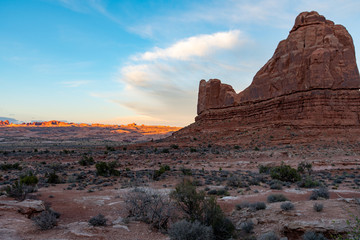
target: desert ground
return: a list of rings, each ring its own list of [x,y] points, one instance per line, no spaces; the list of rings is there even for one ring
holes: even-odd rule
[[[199,192],[204,191],[207,196],[215,196],[217,201],[225,215],[235,226],[234,239],[260,239],[264,234],[271,232],[284,239],[300,239],[305,232],[310,231],[323,234],[329,239],[335,239],[338,234],[349,233],[354,226],[359,230],[359,223],[355,220],[360,214],[360,153],[356,144],[335,146],[303,144],[290,144],[256,148],[252,146],[238,145],[228,141],[229,144],[217,144],[193,137],[191,141],[175,143],[170,133],[149,136],[137,133],[116,132],[112,129],[64,127],[21,127],[17,128],[1,127],[0,132],[0,177],[1,181],[0,212],[0,239],[142,239],[171,239],[165,230],[132,215],[129,209],[129,198],[136,192],[149,192],[168,197],[178,184],[189,179]],[[301,177],[304,181],[284,181],[274,180],[265,170],[283,164],[297,169],[300,164],[310,164],[309,171],[301,172]],[[32,189],[23,199],[17,200],[6,192],[6,187],[12,185],[30,172],[39,179]],[[60,214],[53,228],[42,231],[33,219],[48,208]],[[281,206],[284,202],[269,202],[268,196],[282,193],[293,204],[289,210]],[[100,162],[113,163],[116,174],[109,172],[102,177],[95,165]],[[329,196],[310,201],[310,196],[322,185],[328,190]],[[88,220],[101,214],[107,219],[105,226],[92,226]],[[174,213],[167,223],[169,227],[184,216]],[[260,202],[266,206],[258,209],[253,207]],[[314,204],[324,207],[319,211],[314,210]]]

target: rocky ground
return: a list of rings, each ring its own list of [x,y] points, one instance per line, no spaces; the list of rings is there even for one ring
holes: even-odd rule
[[[27,175],[31,171],[39,180],[36,187],[36,191],[27,195],[29,199],[19,203],[5,194],[0,197],[0,239],[169,239],[168,235],[153,228],[148,224],[129,217],[126,200],[133,188],[154,189],[168,195],[184,178],[191,179],[199,191],[204,190],[208,196],[216,196],[218,203],[237,228],[238,239],[254,239],[267,232],[272,231],[278,235],[290,239],[298,239],[307,231],[321,232],[328,236],[349,231],[350,225],[346,222],[355,223],[354,216],[360,216],[360,179],[359,154],[355,148],[349,147],[307,146],[289,145],[259,149],[248,148],[237,145],[216,145],[201,143],[193,139],[190,145],[159,142],[130,145],[124,142],[101,142],[93,140],[97,144],[69,144],[66,138],[62,141],[52,145],[43,139],[39,142],[24,141],[17,145],[16,143],[0,145],[1,181],[2,188],[13,184],[23,175]],[[279,166],[282,162],[296,168],[301,163],[312,163],[312,174],[305,173],[304,178],[308,177],[311,181],[327,187],[330,199],[308,200],[316,186],[306,187],[298,181],[294,183],[275,181],[266,173],[259,173],[259,166]],[[45,204],[61,214],[56,226],[49,230],[40,230],[31,219],[45,209]],[[99,176],[94,164],[85,167],[81,160],[94,159],[94,163],[104,162],[109,163],[114,162],[119,176]],[[281,208],[281,202],[268,203],[268,195],[281,193],[293,204],[293,209],[286,211]],[[107,220],[107,226],[91,226],[88,220],[99,214],[104,215]],[[265,203],[265,209],[256,210],[250,205],[259,202]],[[59,178],[55,183],[49,183],[49,175],[54,172]],[[314,203],[323,204],[323,210],[319,212],[314,211]],[[244,226],[250,220],[254,227],[247,233]],[[162,166],[170,166],[164,173],[156,174]]]

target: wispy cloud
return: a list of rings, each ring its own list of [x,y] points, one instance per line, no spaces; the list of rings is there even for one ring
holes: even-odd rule
[[[105,1],[99,0],[88,0],[84,1],[74,0],[58,0],[62,6],[63,6],[73,11],[83,13],[89,13],[94,12],[94,11],[119,24],[123,23],[115,16],[108,11],[106,6]]]
[[[236,79],[228,74],[229,70],[233,72],[247,71],[250,69],[243,66],[243,62],[238,59],[241,51],[247,46],[251,45],[251,40],[238,30],[223,32],[218,32],[206,35],[198,35],[178,41],[165,48],[158,48],[142,53],[130,58],[130,64],[120,67],[117,80],[123,88],[121,91],[108,94],[92,93],[92,96],[100,97],[131,110],[135,114],[152,119],[156,119],[163,124],[182,125],[190,123],[195,116],[196,111],[197,91],[199,80],[215,77],[223,77],[230,81]],[[232,61],[236,57],[239,61]]]
[[[89,84],[91,82],[87,80],[79,80],[77,81],[67,81],[61,82],[59,83],[67,87],[74,88]]]

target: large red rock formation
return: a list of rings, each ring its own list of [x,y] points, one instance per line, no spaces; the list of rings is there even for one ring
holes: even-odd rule
[[[342,137],[346,139],[350,136],[349,131],[353,132],[360,131],[360,77],[356,62],[354,45],[351,36],[343,26],[335,24],[324,17],[313,11],[300,13],[287,38],[279,43],[272,58],[257,72],[250,86],[240,93],[236,93],[230,85],[222,84],[220,80],[214,79],[200,81],[197,110],[198,115],[195,119],[195,123],[174,134],[175,139],[186,138],[195,134],[197,139],[202,139],[209,141],[221,139],[221,144],[226,144],[225,140],[240,143],[242,139],[250,145],[254,143],[254,136],[249,133],[257,132],[257,141],[265,143],[269,139],[283,139],[283,143],[294,141],[294,136],[298,135],[297,140],[304,142],[314,141],[314,139],[320,139],[320,134],[325,138],[333,136],[331,141],[336,141]],[[292,129],[291,135],[283,129]],[[314,136],[311,140],[309,136]]]
[[[197,121],[204,119],[212,120],[235,118],[245,124],[268,121],[299,120],[309,119],[316,123],[324,124],[324,118],[327,124],[359,124],[360,112],[359,94],[360,82],[359,72],[356,63],[354,46],[351,36],[343,26],[335,24],[324,17],[314,12],[303,12],[296,18],[295,23],[287,39],[280,42],[271,59],[258,71],[249,87],[237,94],[230,85],[222,84],[218,79],[212,79],[208,81],[201,80],[199,88]]]

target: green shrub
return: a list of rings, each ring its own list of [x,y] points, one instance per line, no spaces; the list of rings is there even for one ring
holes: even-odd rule
[[[155,180],[159,180],[159,177],[164,173],[167,171],[170,171],[170,167],[168,165],[165,165],[161,166],[159,170],[155,170],[153,174],[153,179]]]
[[[0,170],[8,171],[9,170],[22,170],[22,168],[19,163],[9,164],[11,163],[2,163],[4,164],[0,164]]]
[[[254,202],[256,203],[251,203],[250,205],[250,209],[254,211],[262,210],[266,209],[266,205],[265,202]]]
[[[162,153],[169,153],[170,152],[169,149],[165,148],[162,150]]]
[[[303,178],[299,183],[298,181],[298,186],[304,188],[312,188],[317,187],[321,184],[319,182],[314,180],[309,176],[305,177],[307,178]]]
[[[31,171],[27,175],[20,177],[20,183],[27,185],[32,186],[36,185],[38,182],[38,178],[36,176],[35,177]]]
[[[282,194],[272,194],[268,196],[267,199],[267,200],[269,203],[280,202],[288,201],[288,199]]]
[[[119,176],[120,174],[120,172],[114,168],[117,167],[117,163],[114,161],[109,163],[103,162],[97,162],[95,166],[97,171],[97,175],[102,176],[108,177],[109,176]]]
[[[312,164],[307,162],[302,162],[298,164],[297,172],[298,170],[298,172],[303,174],[307,173],[307,174],[311,175],[312,171]]]
[[[301,180],[301,177],[297,170],[288,165],[282,164],[281,166],[273,167],[270,171],[270,175],[272,179],[276,179],[282,181],[291,182],[295,182]]]
[[[178,149],[180,147],[178,145],[174,144],[173,143],[170,147],[174,149]]]
[[[28,193],[34,192],[34,188],[33,186],[29,186],[22,183],[20,182],[22,181],[15,181],[11,186],[7,186],[5,189],[7,196],[12,197],[19,201],[21,201],[25,199]]]
[[[263,173],[268,174],[270,173],[271,167],[269,166],[259,165],[258,169],[259,167],[259,173]]]
[[[212,228],[210,226],[206,226],[202,224],[198,221],[190,222],[185,220],[181,220],[173,224],[169,230],[169,236],[171,240],[209,240],[214,239],[214,236]]]
[[[225,216],[220,207],[217,203],[214,197],[205,198],[205,194],[203,191],[197,192],[196,187],[189,181],[185,181],[176,186],[175,190],[171,193],[171,197],[175,200],[180,209],[185,215],[188,220],[192,222],[197,221],[207,226],[211,226],[216,239],[228,239],[232,237],[235,230],[235,228],[231,221],[227,218]]]
[[[60,179],[60,177],[54,172],[56,171],[51,172],[53,173],[47,174],[45,176],[47,179],[47,183],[53,184],[57,184],[61,182]]]
[[[93,157],[85,155],[84,155],[80,161],[79,159],[79,164],[82,166],[89,166],[94,164],[95,162],[93,158]]]

